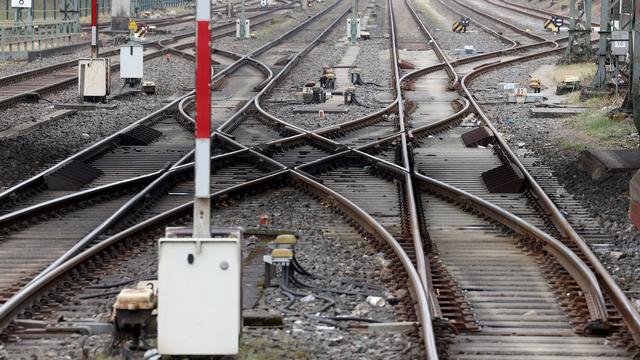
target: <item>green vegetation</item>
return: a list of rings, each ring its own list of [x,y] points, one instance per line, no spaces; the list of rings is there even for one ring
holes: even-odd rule
[[[444,23],[442,18],[438,16],[437,16],[431,11],[432,6],[423,1],[418,1],[413,4],[417,5],[417,10],[423,14],[434,22],[438,23],[441,27],[446,27],[449,25]]]
[[[632,121],[628,120],[619,121],[613,120],[608,117],[608,112],[612,109],[620,107],[623,101],[622,97],[609,96],[595,97],[580,102],[580,92],[575,92],[569,95],[569,103],[582,105],[591,109],[574,117],[570,122],[571,127],[587,135],[600,142],[607,143],[619,143],[620,139],[625,138],[629,135],[636,132],[635,126]],[[560,139],[558,145],[564,149],[571,150],[580,150],[586,146],[565,139]]]
[[[574,151],[578,152],[586,149],[587,147],[586,145],[581,143],[562,138],[563,139],[558,139],[557,144],[558,142],[558,147],[566,151]]]
[[[282,15],[284,16],[279,16],[271,20],[271,22],[267,25],[261,25],[258,31],[255,32],[257,38],[268,38],[272,37],[275,33],[280,33],[291,28],[295,26],[297,22],[291,18],[287,15]]]
[[[584,83],[591,80],[595,74],[597,68],[595,63],[588,62],[590,63],[580,63],[565,65],[560,65],[556,66],[554,70],[552,75],[552,79],[555,83],[559,83],[563,81],[567,75],[577,76],[581,81],[585,85]]]
[[[576,127],[591,136],[601,141],[612,141],[622,137],[626,137],[630,134],[636,131],[634,126],[629,120],[621,121],[615,121],[608,118],[606,111],[600,110],[596,110],[586,112],[576,117],[575,123]]]

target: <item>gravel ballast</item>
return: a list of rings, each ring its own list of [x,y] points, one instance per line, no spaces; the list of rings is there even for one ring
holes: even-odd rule
[[[443,6],[436,0],[413,0],[414,8],[433,36],[446,54],[452,59],[464,57],[457,49],[464,49],[464,45],[473,45],[476,51],[488,53],[504,49],[508,46],[497,38],[487,33],[475,25],[471,25],[466,33],[454,33],[451,29],[453,22],[460,20],[459,16]]]
[[[105,137],[112,134],[165,105],[162,101],[171,95],[193,89],[195,68],[193,62],[172,55],[170,63],[164,58],[157,58],[145,63],[145,79],[156,82],[158,92],[156,96],[137,95],[115,99],[111,103],[116,105],[116,109],[81,112],[46,124],[25,135],[14,138],[0,139],[0,160],[3,164],[3,170],[0,174],[0,190],[5,189],[24,180],[53,165],[72,154]],[[43,100],[36,104],[22,103],[0,111],[0,130],[10,128],[26,121],[33,121],[53,111],[51,103]],[[52,103],[77,103],[77,87],[71,86],[63,90],[43,96]],[[112,90],[116,90],[122,83],[119,77],[119,72],[112,74]],[[254,46],[263,45],[257,41]],[[268,39],[261,39],[265,44]]]
[[[316,200],[292,188],[282,188],[268,193],[248,197],[240,201],[230,200],[223,209],[214,209],[212,219],[215,227],[242,226],[246,228],[255,228],[259,215],[264,212],[270,214],[271,222],[268,228],[295,231],[300,239],[295,251],[300,262],[309,272],[332,279],[313,281],[298,274],[298,278],[306,282],[326,287],[371,292],[358,286],[341,284],[336,278],[357,279],[371,286],[381,288],[383,297],[399,299],[409,295],[406,286],[396,283],[389,267],[394,258],[387,258],[359,235],[337,215]],[[293,288],[298,292],[314,294],[314,299],[298,300],[289,313],[284,315],[284,328],[245,328],[242,337],[240,359],[261,359],[280,358],[313,359],[422,359],[421,342],[414,331],[370,333],[340,329],[302,316],[298,312],[310,311],[324,305],[324,301],[316,297],[320,293],[315,290]],[[27,358],[32,354],[42,358],[80,357],[83,349],[92,357],[105,352],[110,342],[110,335],[84,338],[74,336],[50,338],[38,342],[48,347],[28,348],[31,353],[20,353],[21,357]],[[382,306],[374,306],[366,303],[366,295],[344,295],[321,293],[336,301],[336,306],[318,315],[325,316],[353,316],[387,322],[404,320],[395,316],[395,306],[387,302]],[[157,266],[157,249],[155,245],[147,248],[141,248],[138,253],[100,278],[93,281],[93,285],[114,283],[155,274]],[[108,321],[115,295],[80,300],[81,295],[96,293],[96,289],[85,289],[53,316],[64,316],[66,321],[90,318],[99,321]],[[289,300],[277,287],[268,288],[255,308],[278,312]],[[243,250],[245,259],[257,244],[244,237]],[[7,350],[10,356],[26,349],[19,344],[7,344]],[[394,290],[383,290],[388,283],[394,283]],[[260,287],[260,284],[244,284],[248,286]]]
[[[109,102],[115,105],[116,109],[98,109],[94,111],[78,112],[72,115],[47,123],[22,137],[0,139],[0,160],[3,164],[3,170],[0,174],[0,187],[7,187],[36,173],[40,170],[48,167],[79,150],[123,128],[150,113],[165,106],[162,100],[177,92],[182,92],[193,87],[195,67],[192,62],[174,56],[169,63],[163,58],[157,58],[145,63],[145,79],[156,83],[158,93],[154,97],[141,94],[119,98]],[[2,127],[32,120],[54,111],[51,104],[43,100],[36,104],[22,104],[0,111],[0,118],[13,121],[9,123],[3,122]],[[53,103],[77,103],[77,88],[70,87],[45,97]],[[120,87],[121,81],[117,72],[112,77],[112,90]]]
[[[322,104],[312,104],[308,105],[298,100],[294,100],[294,93],[299,92],[307,81],[314,81],[318,83],[323,71],[323,66],[333,66],[339,64],[350,45],[346,39],[343,26],[338,25],[329,33],[326,39],[305,56],[277,87],[265,97],[265,110],[287,123],[310,130],[318,129],[335,125],[360,118],[385,108],[388,104],[388,99],[392,98],[389,41],[385,36],[388,32],[380,15],[370,21],[368,30],[371,34],[371,39],[358,41],[359,51],[354,64],[360,68],[362,80],[372,84],[356,85],[356,100],[363,106],[353,105],[346,107],[347,112],[326,112],[324,118],[320,119],[317,112],[306,112],[294,113],[294,110],[317,109],[322,109]],[[386,13],[386,3],[378,1],[376,6],[378,14]],[[361,11],[366,11],[364,7],[363,3]],[[340,98],[343,96],[335,94]]]

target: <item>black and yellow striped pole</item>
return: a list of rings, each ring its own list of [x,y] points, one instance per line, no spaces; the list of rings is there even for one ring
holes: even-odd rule
[[[452,31],[458,33],[460,33],[466,31],[466,27],[459,22],[454,22],[452,26]]]

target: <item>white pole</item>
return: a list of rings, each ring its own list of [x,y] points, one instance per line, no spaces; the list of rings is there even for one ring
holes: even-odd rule
[[[210,90],[211,72],[211,42],[210,13],[210,0],[197,0],[196,7],[196,110],[195,151],[195,187],[193,229],[193,238],[210,238],[210,148],[211,126],[211,94]]]

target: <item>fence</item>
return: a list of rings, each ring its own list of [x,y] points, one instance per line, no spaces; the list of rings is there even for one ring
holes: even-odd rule
[[[65,2],[66,8],[70,11],[73,9],[73,0],[33,0],[33,6],[30,10],[33,21],[40,21],[63,20],[64,16]],[[131,0],[131,14],[135,14],[137,8],[138,12],[153,9],[175,7],[183,7],[194,3],[192,0]],[[11,0],[0,0],[2,7],[0,10],[0,22],[13,22],[15,17],[14,9],[11,6]],[[91,13],[91,0],[74,0],[78,2],[79,17],[90,17]],[[111,0],[97,0],[98,4],[98,13],[100,17],[106,17],[110,16],[111,4]],[[27,21],[29,8],[22,11],[22,20]],[[69,17],[73,19],[73,13],[69,12]]]
[[[21,58],[23,54],[17,54],[23,52],[43,50],[70,44],[75,42],[80,35],[80,28],[78,20],[67,20],[47,23],[45,22],[34,22],[33,26],[24,25],[18,26],[17,25],[0,28],[0,56],[2,59],[15,58]]]

